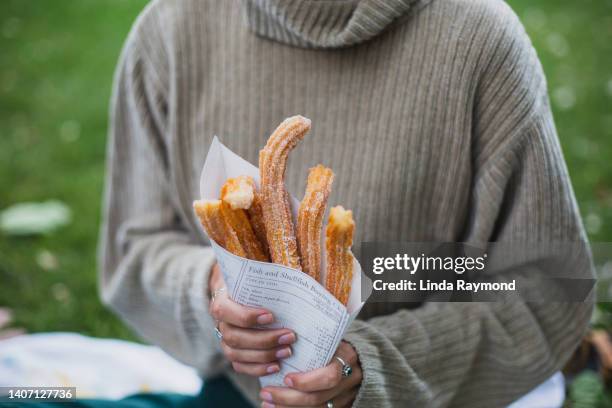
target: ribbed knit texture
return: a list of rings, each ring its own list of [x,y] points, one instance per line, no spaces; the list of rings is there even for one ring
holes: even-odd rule
[[[319,163],[332,167],[337,175],[330,201],[352,209],[357,224],[356,241],[428,241],[501,242],[586,241],[550,111],[542,68],[520,22],[502,0],[363,1],[199,0],[154,1],[139,18],[128,39],[117,70],[111,112],[106,205],[100,252],[102,298],[144,337],[209,377],[224,371],[256,404],[258,380],[234,373],[222,356],[207,309],[207,280],[214,258],[190,205],[199,195],[199,174],[213,136],[217,134],[229,148],[254,163],[271,130],[284,118],[298,113],[313,119],[313,130],[290,157],[287,181],[291,193],[302,196],[308,168]],[[355,407],[501,407],[521,396],[560,368],[581,338],[590,316],[592,304],[526,304],[516,303],[428,303],[411,311],[396,303],[368,304],[345,338],[356,347],[365,374]]]

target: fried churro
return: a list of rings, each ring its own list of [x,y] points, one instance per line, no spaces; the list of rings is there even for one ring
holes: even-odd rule
[[[261,199],[261,195],[259,191],[255,189],[254,181],[253,180],[254,195],[252,203],[247,212],[251,225],[256,236],[262,246],[264,253],[269,260],[270,258],[269,246],[267,240],[266,229],[263,216],[263,211]]]
[[[269,260],[269,253],[261,203],[261,194],[257,189],[256,184],[253,178],[249,176],[244,175],[233,178],[227,180],[222,189],[222,200],[227,203],[235,210],[239,209],[246,210],[251,226],[265,256],[266,260]]]
[[[321,246],[321,232],[325,210],[333,181],[334,175],[332,170],[321,165],[311,168],[308,176],[306,189],[304,197],[300,204],[297,221],[297,238],[302,264],[303,271],[319,282],[320,276]]]
[[[218,244],[237,256],[246,257],[247,253],[242,246],[235,231],[229,228],[222,214],[222,200],[198,200],[193,203],[194,210],[208,236]]]
[[[259,160],[263,216],[270,253],[272,261],[296,269],[302,269],[298,251],[288,194],[285,188],[284,181],[285,171],[289,152],[301,141],[311,126],[311,121],[301,116],[294,116],[284,120],[276,129],[269,138],[265,147],[260,151]]]
[[[255,185],[254,180],[248,176],[238,176],[238,177],[227,179],[222,188],[221,195],[221,199],[230,205],[233,210],[239,209],[246,210],[250,208],[254,199]]]
[[[251,208],[254,197],[254,183],[249,182],[246,176],[228,179],[221,189],[221,214],[228,229],[236,235],[245,253],[247,258],[265,262],[270,260],[265,253],[262,246],[254,232],[248,217],[247,211],[241,207]]]
[[[326,259],[327,263],[326,274],[326,289],[335,296],[342,304],[346,305],[350,292],[353,273],[353,258],[350,250],[353,240],[354,226],[355,226],[352,215],[352,211],[346,210],[341,206],[331,208],[326,231]]]

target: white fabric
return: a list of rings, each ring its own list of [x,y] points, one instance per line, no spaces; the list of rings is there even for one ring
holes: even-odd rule
[[[521,398],[510,405],[506,408],[561,408],[565,398],[565,382],[562,373],[557,372],[546,381]]]
[[[0,386],[72,386],[77,388],[77,398],[96,398],[119,399],[131,394],[143,392],[172,392],[192,395],[198,393],[202,383],[195,370],[178,362],[156,347],[112,339],[98,339],[70,333],[46,333],[40,334],[23,335],[0,341]]]

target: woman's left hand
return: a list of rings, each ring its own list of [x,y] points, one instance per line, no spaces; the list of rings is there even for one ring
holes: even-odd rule
[[[265,408],[300,407],[320,407],[327,408],[330,401],[334,408],[350,407],[356,396],[362,381],[362,372],[357,353],[349,343],[342,341],[335,354],[352,367],[352,374],[347,377],[342,377],[342,367],[339,361],[334,357],[328,366],[305,373],[292,373],[287,375],[284,380],[287,387],[265,387],[260,392],[260,397],[263,401],[261,407]]]

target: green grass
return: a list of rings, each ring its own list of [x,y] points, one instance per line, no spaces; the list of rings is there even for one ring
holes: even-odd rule
[[[509,0],[512,6],[522,19],[541,59],[548,79],[549,89],[558,131],[584,221],[592,241],[612,241],[612,71],[612,0],[549,0],[545,1]]]
[[[133,20],[147,2],[142,0],[109,0],[41,1],[3,0],[0,4],[0,161],[0,208],[22,201],[37,201],[53,198],[66,202],[73,210],[73,223],[48,237],[14,238],[0,235],[0,304],[14,309],[17,323],[32,332],[65,330],[100,336],[131,338],[129,331],[99,302],[96,286],[96,244],[100,214],[100,200],[103,183],[108,104],[114,67],[123,41]],[[57,261],[57,269],[42,268],[36,260],[50,253]]]
[[[38,201],[54,198],[67,202],[75,218],[70,225],[47,237],[17,238],[0,235],[0,304],[14,309],[17,323],[32,332],[66,330],[92,335],[131,338],[129,331],[101,305],[97,295],[95,255],[103,178],[108,103],[113,71],[123,41],[133,20],[145,4],[145,0],[103,0],[44,1],[4,0],[0,2],[0,209],[21,201]],[[511,4],[525,23],[541,58],[548,77],[558,129],[580,206],[591,238],[598,241],[612,240],[612,68],[612,0],[587,0],[511,0]],[[57,260],[57,268],[44,268],[49,258]]]

